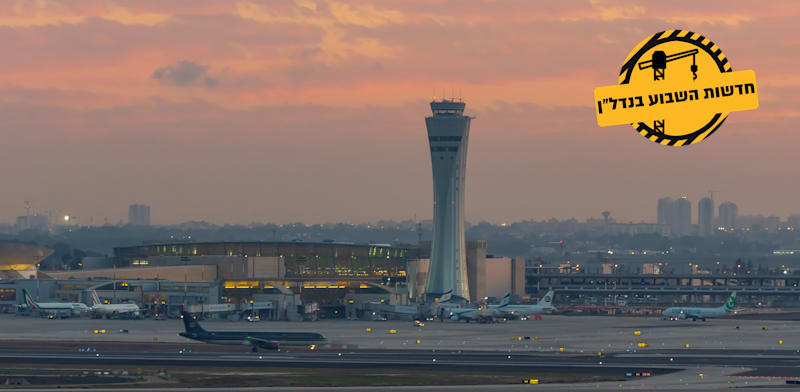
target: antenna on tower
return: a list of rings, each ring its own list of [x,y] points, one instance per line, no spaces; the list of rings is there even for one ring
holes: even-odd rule
[[[709,190],[710,197],[712,200],[713,202],[714,198],[714,193],[719,191],[713,190]]]
[[[31,205],[31,201],[29,200],[25,200],[24,202],[25,206],[26,216],[30,216]]]

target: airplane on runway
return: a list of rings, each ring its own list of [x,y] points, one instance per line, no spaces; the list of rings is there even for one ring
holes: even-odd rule
[[[141,311],[138,305],[132,303],[116,304],[104,304],[100,301],[96,290],[92,290],[92,304],[91,311],[98,316],[115,316],[125,315],[137,318],[141,317]]]
[[[29,310],[35,310],[49,314],[60,314],[65,313],[69,315],[78,315],[90,311],[90,308],[85,304],[78,302],[51,302],[47,303],[34,301],[29,292],[23,288],[23,293],[27,306]]]
[[[556,310],[552,303],[554,292],[551,288],[535,305],[509,305],[498,308],[503,314],[504,316],[512,318],[517,317],[526,317],[531,315],[547,313],[551,313]]]
[[[672,307],[665,309],[662,313],[662,319],[666,320],[689,319],[689,318],[696,322],[699,319],[705,322],[707,318],[723,318],[730,317],[736,313],[735,305],[736,293],[734,291],[722,306],[713,308],[685,307]]]
[[[257,352],[259,348],[271,350],[279,349],[281,344],[296,346],[301,346],[317,344],[325,342],[326,338],[322,335],[317,333],[297,332],[263,332],[241,331],[207,331],[201,327],[195,318],[189,313],[185,311],[181,313],[186,331],[178,334],[190,339],[212,344],[229,345],[248,345],[252,346],[252,351]]]

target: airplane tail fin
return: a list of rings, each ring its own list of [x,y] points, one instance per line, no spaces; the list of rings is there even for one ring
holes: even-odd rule
[[[193,316],[193,315],[185,311],[181,312],[186,332],[191,333],[204,332],[205,330],[201,327],[197,321]]]
[[[23,288],[23,294],[28,308],[33,310],[38,309],[35,302],[32,298],[30,294],[27,290]]]
[[[551,288],[540,300],[539,299],[538,305],[545,307],[552,307],[552,303],[554,292]]]
[[[736,292],[733,292],[727,300],[723,306],[723,309],[727,312],[734,312],[735,310],[735,306]]]
[[[507,306],[510,302],[511,294],[510,292],[507,292],[502,299],[499,305],[501,307]]]
[[[452,294],[453,290],[452,289],[445,292],[441,297],[440,296],[438,301],[439,303],[448,302],[452,299]]]
[[[96,290],[93,289],[92,292],[92,306],[101,304],[99,297],[96,291]]]

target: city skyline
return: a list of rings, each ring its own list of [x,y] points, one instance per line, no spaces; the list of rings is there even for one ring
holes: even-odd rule
[[[747,211],[743,214],[739,212],[739,205],[735,202],[714,200],[707,196],[694,200],[684,196],[673,199],[669,196],[657,198],[657,206],[651,219],[631,220],[620,219],[611,211],[605,210],[595,215],[581,218],[575,217],[552,217],[540,219],[519,219],[510,221],[496,222],[485,220],[476,221],[465,219],[464,223],[470,226],[485,223],[498,226],[526,222],[544,222],[554,219],[561,222],[573,220],[583,223],[605,220],[604,213],[608,213],[610,222],[626,224],[662,224],[673,228],[675,214],[674,205],[678,200],[686,200],[688,204],[684,203],[684,207],[689,206],[688,211],[683,211],[683,221],[688,216],[688,221],[680,223],[684,225],[696,226],[703,233],[700,203],[711,201],[710,208],[714,209],[705,219],[710,219],[711,224],[732,228],[736,218],[766,218],[775,219],[779,222],[792,222],[800,219],[800,212],[782,216],[754,211]],[[16,217],[17,226],[23,225],[22,229],[26,229],[29,224],[24,218],[45,218],[45,221],[37,221],[39,226],[56,226],[60,225],[96,227],[106,225],[144,225],[148,227],[150,206],[146,204],[130,204],[127,209],[128,219],[108,220],[101,222],[93,217],[78,217],[49,210],[42,213],[28,211],[29,215],[20,215]],[[325,222],[313,221],[290,221],[284,222],[262,221],[234,222],[218,223],[195,219],[173,222],[153,224],[155,226],[176,226],[195,223],[203,223],[213,225],[238,225],[242,226],[263,225],[291,225],[299,223],[309,225],[332,225],[336,224],[359,225],[377,225],[390,222],[401,224],[411,222],[415,225],[419,223],[434,224],[434,217],[415,217],[403,219],[386,218],[360,222],[346,221],[329,221]],[[131,219],[131,208],[142,207],[147,211],[145,221]],[[15,222],[0,222],[0,225],[7,224],[13,226]],[[696,203],[698,207],[692,207],[692,203]],[[685,232],[686,227],[678,231]],[[135,221],[144,223],[131,223]]]
[[[707,2],[688,12],[681,4],[625,4],[612,1],[538,4],[511,2],[502,8],[480,3],[379,2],[356,6],[341,2],[303,1],[274,5],[255,1],[174,3],[87,1],[69,8],[56,3],[23,1],[0,4],[0,51],[10,54],[0,66],[0,137],[10,142],[0,144],[0,176],[4,185],[0,222],[13,223],[24,211],[24,200],[32,200],[38,212],[53,210],[79,217],[82,224],[125,221],[127,206],[140,200],[154,207],[153,225],[198,220],[220,224],[259,222],[366,222],[431,218],[428,149],[421,119],[431,96],[462,96],[483,130],[474,136],[465,216],[468,221],[510,222],[528,219],[586,219],[608,209],[618,221],[654,221],[653,200],[685,190],[694,202],[711,189],[721,190],[714,200],[736,202],[742,215],[757,213],[787,217],[800,211],[793,161],[797,142],[799,79],[794,71],[800,63],[791,38],[800,9],[796,3]],[[616,82],[616,74],[631,46],[659,29],[679,28],[703,32],[724,50],[734,69],[754,69],[758,73],[761,106],[757,111],[733,114],[710,142],[678,150],[649,144],[628,127],[597,128],[592,112],[592,88]]]

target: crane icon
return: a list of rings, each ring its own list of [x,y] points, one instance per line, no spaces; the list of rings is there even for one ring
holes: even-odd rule
[[[697,79],[698,66],[696,64],[696,55],[700,52],[696,49],[686,51],[668,55],[663,51],[654,51],[650,60],[638,63],[639,69],[642,70],[649,68],[653,68],[654,75],[653,80],[663,80],[665,77],[665,72],[667,63],[691,56],[692,58],[692,65],[689,67],[693,75],[693,80]]]
[[[663,51],[654,51],[650,60],[637,63],[640,70],[651,68],[653,69],[653,80],[655,81],[664,80],[667,63],[692,56],[692,64],[690,67],[693,77],[693,81],[697,79],[698,66],[696,64],[696,55],[700,52],[696,49],[690,50],[668,55]],[[665,122],[664,120],[654,120],[653,130],[657,133],[664,134]]]

